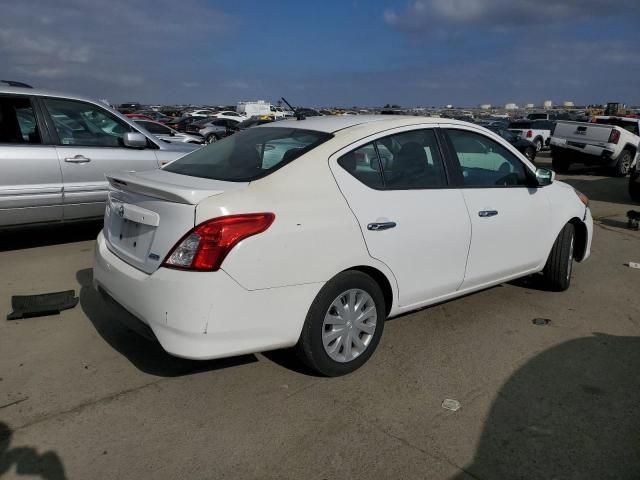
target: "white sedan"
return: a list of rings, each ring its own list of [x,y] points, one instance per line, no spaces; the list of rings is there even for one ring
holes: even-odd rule
[[[418,117],[343,116],[288,120],[246,130],[176,160],[159,170],[107,175],[111,186],[104,227],[98,238],[94,271],[95,286],[117,305],[114,316],[156,338],[169,354],[194,359],[208,359],[294,346],[304,361],[323,375],[334,376],[353,371],[369,360],[380,340],[386,318],[531,274],[539,274],[551,291],[568,289],[574,262],[589,257],[593,226],[587,198],[566,184],[555,180],[552,170],[537,169],[505,140],[482,127],[454,120]]]

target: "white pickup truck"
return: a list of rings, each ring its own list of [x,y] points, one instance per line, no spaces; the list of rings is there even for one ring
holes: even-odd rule
[[[638,154],[640,150],[640,119],[634,118],[606,116],[596,116],[589,122],[558,121],[552,135],[550,143],[553,169],[557,172],[566,172],[572,163],[581,163],[587,165],[603,165],[611,168],[614,176],[627,176],[636,163]]]
[[[547,120],[517,120],[511,122],[508,127],[509,130],[517,134],[521,138],[531,141],[535,145],[537,153],[550,143],[551,132],[555,125],[553,121]]]

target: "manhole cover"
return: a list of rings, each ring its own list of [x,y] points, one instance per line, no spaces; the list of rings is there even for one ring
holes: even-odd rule
[[[550,319],[542,318],[534,318],[531,322],[535,325],[541,326],[548,325],[551,321]]]

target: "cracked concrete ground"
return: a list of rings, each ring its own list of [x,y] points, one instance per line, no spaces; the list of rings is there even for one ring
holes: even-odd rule
[[[311,376],[283,351],[201,363],[171,358],[157,346],[120,327],[90,287],[95,225],[41,230],[0,236],[0,312],[10,312],[10,295],[73,289],[80,293],[80,305],[62,315],[0,323],[0,478],[95,479],[207,479],[230,478],[282,479],[393,478],[403,479],[640,478],[640,271],[624,266],[627,261],[640,261],[640,233],[624,229],[624,213],[632,206],[626,192],[626,180],[607,177],[597,170],[577,169],[564,178],[591,197],[596,223],[592,259],[576,266],[570,291],[563,293],[544,292],[531,279],[504,285],[389,321],[377,353],[364,368],[347,377],[328,379]],[[463,407],[455,413],[440,407],[445,398],[457,399]],[[536,316],[552,320],[546,327],[531,324]]]

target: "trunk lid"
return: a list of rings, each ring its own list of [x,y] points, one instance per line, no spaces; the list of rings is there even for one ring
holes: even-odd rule
[[[136,268],[149,274],[155,271],[178,241],[195,226],[195,213],[197,204],[206,198],[226,192],[246,187],[249,183],[228,182],[192,177],[159,170],[139,172],[123,172],[106,175],[110,188],[105,212],[104,233],[108,248],[121,259]]]

